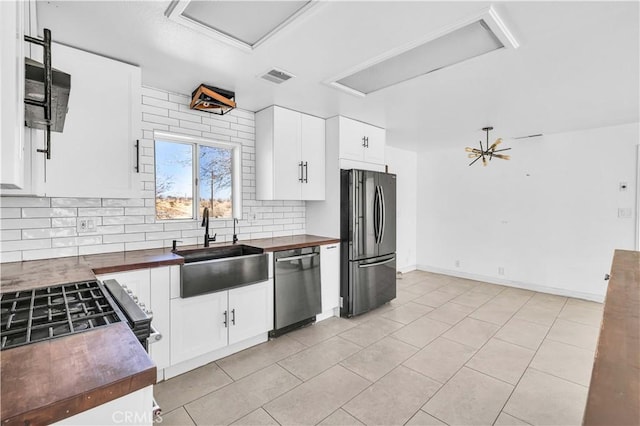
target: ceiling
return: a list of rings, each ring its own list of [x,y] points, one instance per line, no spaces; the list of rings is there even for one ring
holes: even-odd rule
[[[189,95],[202,82],[235,91],[239,108],[255,111],[276,104],[325,118],[340,114],[387,128],[388,144],[400,148],[419,151],[466,145],[482,138],[481,128],[491,124],[495,128],[493,136],[506,138],[600,127],[640,121],[640,11],[638,2],[402,2],[396,1],[320,2],[252,51],[247,51],[202,34],[167,18],[164,14],[170,1],[37,1],[39,28],[50,28],[55,41],[141,66],[143,84]],[[387,52],[439,31],[478,13],[491,4],[520,43],[519,49],[501,49],[373,93],[363,98],[342,92],[323,82]],[[273,67],[288,71],[297,77],[280,86],[256,77]],[[260,19],[259,15],[246,16],[247,26]]]

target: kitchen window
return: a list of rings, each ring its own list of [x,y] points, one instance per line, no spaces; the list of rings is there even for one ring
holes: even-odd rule
[[[222,142],[199,138],[154,131],[155,145],[155,207],[157,220],[191,220],[200,218],[205,207],[209,208],[210,219],[228,219],[241,216],[240,172],[241,144]]]

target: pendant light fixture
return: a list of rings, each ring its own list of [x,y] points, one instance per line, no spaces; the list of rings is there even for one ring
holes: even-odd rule
[[[482,159],[483,167],[487,165],[490,160],[494,157],[506,160],[510,159],[509,155],[495,153],[512,149],[510,148],[496,149],[502,142],[502,138],[499,138],[489,147],[489,131],[494,129],[491,126],[481,129],[486,132],[486,145],[484,148],[481,140],[479,143],[480,145],[480,149],[476,148],[466,147],[465,151],[469,153],[467,157],[475,159],[468,165],[470,166],[477,162],[480,159]]]

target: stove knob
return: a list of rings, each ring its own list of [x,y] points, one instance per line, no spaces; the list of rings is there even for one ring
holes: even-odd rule
[[[134,295],[132,297],[133,301],[137,303],[138,301],[138,297]]]
[[[125,285],[121,285],[122,289],[127,290],[128,290],[128,287]]]
[[[138,304],[138,305],[142,311],[145,311],[145,304],[141,302],[139,303]]]

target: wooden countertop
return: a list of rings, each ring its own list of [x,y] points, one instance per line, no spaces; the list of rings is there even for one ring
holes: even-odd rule
[[[0,264],[0,292],[16,291],[80,281],[94,279],[96,274],[102,274],[154,267],[184,264],[184,259],[180,256],[175,254],[168,248],[164,248],[80,256]],[[237,243],[260,248],[267,252],[327,244],[339,243],[340,239],[309,235],[303,235],[247,240],[242,240]],[[201,245],[180,246],[178,250],[205,248]],[[228,246],[232,243],[214,243],[211,247]]]
[[[640,425],[640,252],[616,250],[614,256],[604,307],[603,319],[595,358],[583,424],[588,425]]]
[[[0,394],[2,424],[48,424],[71,416],[155,383],[157,369],[126,324],[119,323],[85,332],[5,350],[0,354],[0,379],[2,383]],[[144,268],[184,264],[184,259],[167,248],[122,252],[0,264],[0,292],[9,292],[95,279],[96,274],[119,272]],[[308,235],[248,240],[242,240],[237,243],[260,248],[268,252],[317,245],[339,243],[339,239]],[[199,246],[178,247],[184,249],[204,248]],[[218,243],[211,246],[227,246],[231,243]]]
[[[2,396],[1,417],[3,425],[31,425],[49,424],[110,401],[155,383],[157,369],[126,323],[117,323],[90,331],[13,348],[2,352],[2,367],[0,371],[0,379],[2,383]]]

